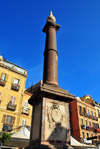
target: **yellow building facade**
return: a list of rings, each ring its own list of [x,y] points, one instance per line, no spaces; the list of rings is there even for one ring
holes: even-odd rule
[[[95,102],[95,104],[96,114],[98,118],[99,127],[100,129],[100,104]]]
[[[10,130],[16,131],[20,130],[16,128],[18,128],[21,126],[28,125],[29,127],[31,126],[32,108],[29,104],[28,106],[28,100],[31,96],[31,94],[27,93],[25,90],[25,86],[27,75],[27,70],[24,69],[19,66],[16,65],[6,60],[1,56],[0,57],[0,131],[7,129],[7,131],[12,131]]]

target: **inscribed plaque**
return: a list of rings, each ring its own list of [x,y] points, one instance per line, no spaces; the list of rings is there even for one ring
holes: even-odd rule
[[[46,114],[45,129],[45,139],[48,140],[66,140],[66,130],[67,132],[66,127],[66,111],[65,104],[61,104],[61,101],[60,104],[56,102],[47,102],[46,105]]]

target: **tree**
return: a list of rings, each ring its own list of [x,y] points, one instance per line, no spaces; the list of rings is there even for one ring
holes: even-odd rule
[[[9,142],[10,138],[11,140],[11,135],[13,135],[6,132],[2,132],[0,135],[0,140],[1,144],[0,148],[1,148],[3,143],[5,143]]]

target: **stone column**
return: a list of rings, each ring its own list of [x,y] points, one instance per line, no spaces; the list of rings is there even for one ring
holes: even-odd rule
[[[57,60],[58,62],[57,57],[58,55],[56,43],[56,33],[60,26],[61,25],[56,24],[55,22],[55,18],[52,14],[52,11],[50,15],[47,19],[46,25],[44,26],[43,31],[44,32],[46,33],[45,49],[44,54],[44,66],[43,79],[43,83],[58,85],[58,65],[57,62],[58,64]]]

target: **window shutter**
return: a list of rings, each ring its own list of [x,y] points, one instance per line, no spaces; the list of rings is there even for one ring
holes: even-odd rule
[[[19,79],[19,87],[21,85],[21,81]]]
[[[14,125],[15,119],[15,117],[13,117],[12,120],[12,125]]]
[[[13,76],[11,82],[13,85],[14,81],[14,77]]]
[[[16,97],[14,97],[13,100],[13,105],[15,105]]]
[[[24,123],[25,127],[27,123],[27,120],[25,120],[25,125]]]
[[[3,114],[2,123],[5,123],[6,121],[6,116],[7,115]]]
[[[22,119],[22,122],[21,126],[24,126],[24,119]]]
[[[28,107],[28,101],[25,100],[24,103],[24,107]]]
[[[9,80],[8,79],[8,75],[6,75],[5,81]]]
[[[10,101],[11,105],[13,101],[13,96],[11,96]]]
[[[21,126],[25,126],[27,124],[27,120],[23,119],[22,118],[22,122]]]

